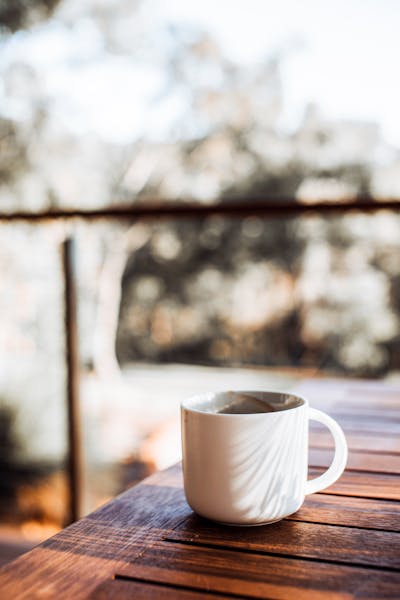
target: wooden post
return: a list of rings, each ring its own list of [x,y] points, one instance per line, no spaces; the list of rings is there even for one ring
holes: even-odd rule
[[[66,239],[62,245],[62,255],[64,280],[65,312],[65,333],[67,380],[67,409],[68,429],[67,474],[69,482],[69,509],[67,519],[68,524],[79,519],[81,515],[82,460],[79,405],[79,351],[77,315],[75,256],[75,248],[73,239]]]

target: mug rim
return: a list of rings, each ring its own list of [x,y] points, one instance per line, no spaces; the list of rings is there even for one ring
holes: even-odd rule
[[[253,418],[268,417],[272,415],[288,412],[308,406],[308,402],[306,398],[296,393],[290,391],[278,390],[253,390],[232,389],[228,390],[219,390],[211,392],[205,392],[191,396],[180,402],[181,411],[186,411],[203,415],[208,417],[227,418]],[[191,403],[202,400],[204,403],[208,398],[210,399],[220,393],[226,393],[231,392],[245,394],[269,394],[275,396],[291,396],[301,403],[294,406],[287,407],[283,409],[269,412],[239,413],[225,413],[211,412],[191,405]]]

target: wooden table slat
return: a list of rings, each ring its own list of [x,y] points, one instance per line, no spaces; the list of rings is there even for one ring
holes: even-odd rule
[[[286,519],[292,520],[310,522],[333,525],[340,525],[352,527],[400,532],[400,508],[399,503],[388,501],[361,498],[357,497],[348,497],[336,496],[332,494],[322,494],[320,493],[307,496],[301,509]]]
[[[400,435],[400,422],[398,421],[382,419],[368,418],[360,416],[359,418],[349,415],[338,414],[331,411],[328,414],[337,420],[346,434],[361,433],[378,436],[382,436],[387,434],[392,435]],[[310,427],[312,431],[318,431],[325,430],[325,427],[315,422],[311,422]]]
[[[131,565],[126,565],[118,572],[128,577],[145,577],[150,581],[154,580],[175,585],[191,585],[203,590],[216,590],[220,592],[241,594],[247,598],[266,598],[307,600],[348,598],[356,595],[360,598],[397,598],[400,587],[400,573],[322,562],[274,556],[267,556],[223,548],[213,548],[177,543],[165,542],[155,544],[145,552]]]
[[[383,453],[400,454],[400,436],[395,434],[375,435],[368,434],[361,432],[354,432],[347,433],[346,438],[349,450],[379,453]],[[332,448],[333,443],[331,434],[325,429],[311,430],[309,438],[310,446],[314,448]]]
[[[384,454],[372,452],[368,453],[350,450],[348,456],[347,471],[353,470],[360,471],[380,473],[384,473],[400,475],[400,455],[388,453]],[[316,448],[310,448],[309,455],[309,463],[310,467],[327,467],[331,464],[333,456],[333,449],[326,448],[322,449]]]
[[[346,496],[356,496],[364,498],[383,499],[400,501],[400,491],[399,476],[390,474],[382,474],[353,471],[346,470],[337,482],[321,492],[325,494],[332,494]],[[320,475],[326,469],[316,468],[311,468],[309,471],[309,478]]]

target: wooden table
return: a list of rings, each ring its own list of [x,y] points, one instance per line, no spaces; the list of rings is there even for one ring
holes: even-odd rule
[[[174,599],[225,598],[333,599],[338,598],[400,598],[400,389],[381,384],[342,380],[316,380],[302,382],[295,390],[308,396],[312,405],[326,410],[340,422],[346,433],[350,449],[348,468],[339,481],[323,492],[308,497],[299,512],[279,523],[257,528],[228,528],[197,518],[185,502],[179,465],[152,476],[106,505],[3,568],[0,575],[0,597],[5,600],[19,598],[136,598]],[[316,429],[311,431],[310,472],[316,474],[329,463],[331,442],[326,430]]]

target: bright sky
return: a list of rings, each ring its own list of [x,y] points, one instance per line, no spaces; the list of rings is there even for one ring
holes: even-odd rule
[[[308,103],[315,102],[328,118],[363,120],[379,122],[386,141],[400,148],[400,78],[398,65],[400,56],[400,2],[396,0],[336,0],[332,2],[321,0],[203,0],[199,2],[183,0],[145,0],[143,8],[159,22],[164,19],[174,23],[194,23],[207,29],[220,43],[227,55],[238,62],[252,64],[291,43],[293,50],[287,54],[282,66],[282,76],[285,104],[282,125],[288,129],[296,128]],[[3,49],[0,59],[0,72],[8,63],[19,60],[30,63],[39,71],[58,117],[65,126],[77,132],[93,130],[107,140],[124,143],[144,134],[163,139],[167,135],[170,124],[184,109],[184,98],[177,93],[162,105],[151,104],[165,83],[162,67],[142,68],[125,56],[105,56],[101,51],[101,36],[88,19],[81,19],[71,28],[66,28],[53,19],[31,32],[13,36]],[[28,108],[24,95],[9,102],[0,89],[0,104],[3,114],[26,119]]]
[[[287,124],[297,124],[308,102],[316,102],[327,116],[376,121],[380,123],[386,140],[400,147],[400,35],[400,2],[396,0],[336,0],[332,2],[321,0],[282,0],[277,1],[259,0],[203,0],[199,3],[180,0],[168,0],[163,3],[165,14],[170,14],[177,20],[194,20],[205,25],[220,41],[226,52],[239,61],[252,63],[289,43],[293,44],[294,51],[288,55],[282,70]]]

